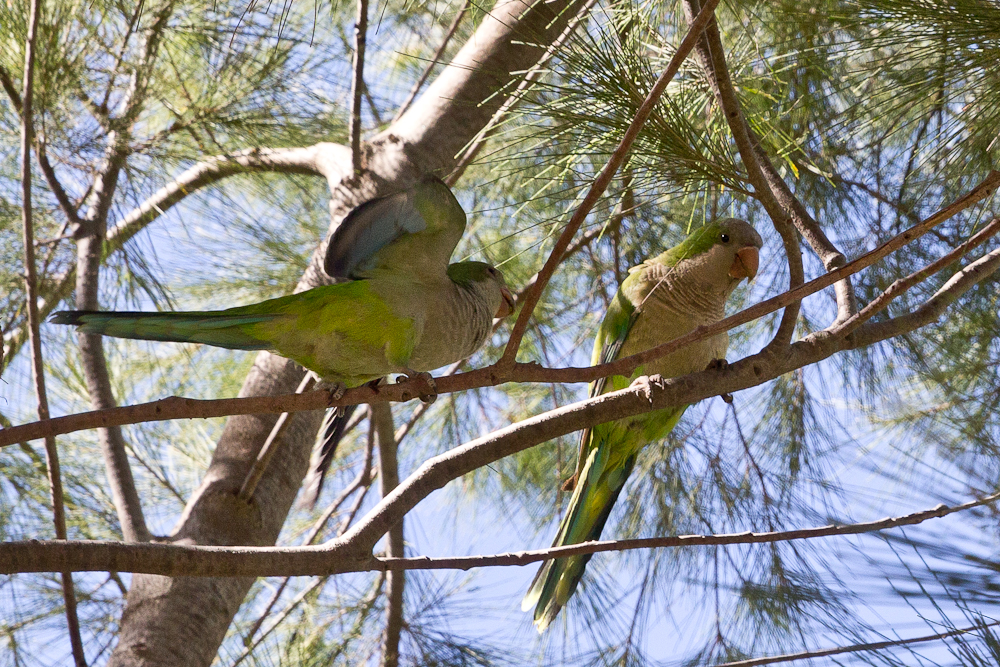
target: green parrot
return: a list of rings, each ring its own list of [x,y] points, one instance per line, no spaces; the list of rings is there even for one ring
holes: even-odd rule
[[[725,218],[696,229],[682,243],[631,269],[619,288],[599,328],[591,357],[594,365],[633,355],[722,319],[727,299],[741,279],[752,279],[757,273],[762,237],[745,221]],[[576,471],[563,488],[574,491],[552,546],[559,546],[599,539],[613,506],[635,464],[636,456],[647,443],[664,438],[676,425],[687,406],[664,409],[595,426],[583,431]],[[545,630],[575,591],[591,555],[582,555],[544,561],[522,602],[524,612],[535,606],[534,622],[540,634]],[[669,379],[705,369],[716,360],[724,360],[729,336],[723,332],[641,366],[630,377],[618,376],[598,380],[590,385],[590,398],[626,387],[639,376],[658,374]]]
[[[435,176],[426,176],[406,191],[362,203],[348,214],[330,238],[324,265],[327,274],[342,282],[252,304],[216,311],[186,312],[119,312],[63,311],[54,314],[50,322],[77,326],[79,331],[123,338],[179,342],[196,342],[230,349],[271,351],[295,361],[327,381],[351,388],[396,372],[412,376],[462,360],[478,350],[490,335],[493,319],[510,315],[515,302],[499,269],[476,261],[448,262],[466,227],[466,214],[446,184]]]

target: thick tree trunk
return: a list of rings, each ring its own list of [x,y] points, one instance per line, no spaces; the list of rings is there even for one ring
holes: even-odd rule
[[[373,196],[403,187],[423,172],[444,173],[455,165],[455,156],[487,123],[506,97],[496,94],[534,64],[582,4],[574,0],[557,0],[537,5],[500,1],[462,50],[423,95],[396,123],[362,147],[362,170],[352,175],[350,149],[333,144],[319,145],[318,168],[327,176],[331,189],[331,216],[335,225],[351,207]],[[270,464],[249,504],[237,500],[236,493],[276,419],[273,415],[232,417],[228,420],[202,484],[190,500],[170,540],[182,543],[226,545],[273,545],[306,473],[312,444],[320,419],[320,413],[298,413],[289,420],[279,454]],[[170,578],[136,574],[123,613],[119,641],[111,660],[112,665],[210,665],[233,619],[253,579]],[[240,393],[244,396],[294,392],[304,372],[295,363],[261,352]],[[303,290],[324,283],[319,248],[298,287]]]

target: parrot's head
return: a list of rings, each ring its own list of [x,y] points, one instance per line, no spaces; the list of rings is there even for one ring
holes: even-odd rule
[[[451,280],[460,286],[473,292],[488,305],[491,311],[495,313],[494,317],[500,319],[508,316],[513,312],[515,305],[514,297],[507,286],[503,274],[499,269],[483,262],[473,261],[467,261],[450,264],[448,268],[448,275]]]
[[[759,265],[759,251],[762,246],[762,238],[748,222],[738,219],[728,218],[715,221],[694,231],[678,246],[671,250],[671,254],[677,253],[673,259],[679,269],[681,263],[698,267],[698,272],[717,288],[722,288],[728,295],[742,279],[752,280],[756,276]]]

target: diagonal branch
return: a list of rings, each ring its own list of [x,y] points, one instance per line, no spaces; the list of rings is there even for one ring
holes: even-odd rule
[[[596,4],[596,0],[586,0],[579,11],[569,22],[564,30],[549,46],[545,52],[499,109],[494,113],[486,124],[461,152],[456,164],[445,181],[449,186],[453,186],[476,157],[487,141],[494,133],[498,124],[523,97],[526,91],[545,73],[547,65],[574,33],[578,27],[589,15],[592,8]]]
[[[772,184],[765,176],[765,165],[771,165],[766,155],[758,154],[756,147],[756,140],[747,124],[730,78],[721,41],[718,37],[718,23],[713,17],[697,46],[700,59],[708,74],[708,78],[731,131],[756,196],[766,210],[782,240],[789,270],[789,288],[793,289],[804,282],[804,273],[801,252],[789,213],[781,204],[772,188]],[[776,349],[787,345],[792,339],[798,316],[800,304],[794,303],[784,310],[781,321],[771,344]],[[684,0],[684,7],[689,23],[699,10],[699,0]]]
[[[788,230],[783,231],[789,220],[806,240],[829,272],[842,266],[847,260],[827,237],[819,225],[782,179],[761,146],[760,140],[747,123],[730,77],[717,21],[713,20],[705,29],[703,41],[698,46],[701,59],[708,72],[709,79],[729,125],[756,192],[785,241],[786,251],[791,250]],[[852,284],[846,280],[835,287],[838,307],[837,322],[841,321],[858,311]],[[795,324],[786,314],[775,338],[776,344],[787,344]],[[796,273],[801,270],[801,257],[789,256],[791,277],[793,286]],[[685,9],[690,15],[697,6],[698,0],[685,0]],[[797,241],[795,241],[795,255],[799,254]]]
[[[852,653],[874,651],[913,644],[939,640],[971,633],[1000,625],[1000,621],[988,623],[982,623],[964,628],[960,628],[936,634],[910,638],[904,638],[812,651],[777,656],[754,658],[732,662],[720,663],[714,667],[758,667],[766,665]]]
[[[703,10],[691,24],[689,30],[665,69],[647,95],[622,139],[559,237],[531,289],[526,293],[523,306],[512,329],[511,335],[503,354],[497,365],[501,369],[511,369],[516,362],[516,354],[527,328],[528,322],[541,295],[576,232],[608,186],[618,169],[624,161],[636,137],[663,93],[696,43],[701,32],[711,19],[718,0],[708,0]]]

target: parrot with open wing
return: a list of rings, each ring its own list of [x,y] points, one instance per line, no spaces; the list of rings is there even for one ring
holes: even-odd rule
[[[606,363],[647,350],[723,318],[726,301],[742,278],[751,279],[757,274],[762,239],[746,221],[723,218],[693,231],[682,243],[631,269],[619,288],[599,328],[593,349],[592,364]],[[599,425],[583,431],[576,471],[563,488],[573,491],[566,514],[561,521],[553,547],[598,539],[641,449],[650,442],[664,438],[678,422],[687,406],[667,408]],[[574,593],[591,555],[580,555],[544,561],[522,602],[522,610],[534,609],[534,623],[541,634]],[[590,397],[625,388],[639,376],[658,374],[667,379],[703,370],[717,360],[724,360],[729,336],[724,332],[695,343],[637,368],[630,377],[614,376],[598,380],[590,385]]]
[[[325,259],[325,270],[331,277],[345,281],[253,304],[216,311],[186,312],[122,312],[62,311],[54,314],[50,322],[77,326],[81,332],[135,339],[200,343],[237,350],[271,350],[308,368],[325,380],[351,388],[396,372],[412,376],[464,359],[479,349],[490,335],[493,319],[510,315],[515,302],[499,269],[478,261],[448,262],[465,229],[466,214],[446,184],[435,176],[426,176],[407,190],[363,203],[350,212],[332,235]],[[320,463],[315,493],[333,454],[332,450]]]

